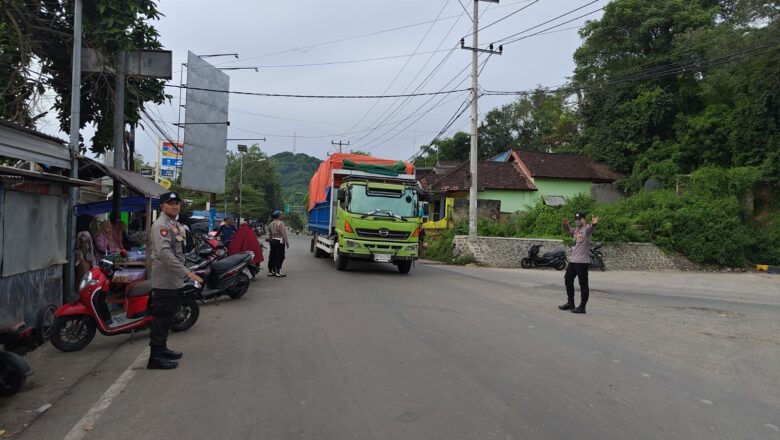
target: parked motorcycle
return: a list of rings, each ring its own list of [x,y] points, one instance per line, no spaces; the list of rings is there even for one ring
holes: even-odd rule
[[[192,292],[198,300],[214,299],[225,294],[234,300],[243,296],[248,290],[250,278],[254,276],[249,266],[254,255],[250,250],[213,261],[205,260],[189,268],[205,280],[202,287]]]
[[[15,394],[23,389],[29,376],[33,374],[33,370],[23,357],[16,353],[7,350],[12,349],[19,344],[27,344],[24,341],[34,338],[33,328],[27,326],[23,323],[13,322],[5,311],[0,312],[0,344],[3,348],[0,352],[0,396],[10,396]]]
[[[565,250],[559,249],[547,252],[540,257],[539,252],[541,245],[538,244],[534,244],[529,247],[527,256],[521,260],[521,266],[527,269],[535,266],[540,267],[553,267],[557,270],[561,270],[565,269],[567,262]]]
[[[151,296],[152,288],[151,281],[145,280],[128,285],[125,290],[124,311],[117,315],[111,316],[106,299],[112,278],[116,270],[110,261],[101,260],[98,265],[85,274],[80,284],[78,296],[58,309],[54,314],[55,318],[50,333],[50,340],[55,347],[66,352],[81,350],[91,342],[98,330],[106,336],[126,334],[148,326],[154,318],[150,313],[152,304]],[[185,285],[185,293],[180,300],[179,308],[174,318],[171,330],[176,331],[184,331],[193,326],[199,317],[199,307],[192,294],[201,287],[199,283],[189,280]]]
[[[594,268],[598,268],[602,271],[606,271],[602,250],[601,252],[602,243],[598,241],[590,250],[590,267]]]

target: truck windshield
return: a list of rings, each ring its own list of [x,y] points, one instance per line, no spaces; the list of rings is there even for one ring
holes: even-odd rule
[[[351,185],[351,192],[350,201],[348,209],[351,213],[391,217],[395,216],[408,217],[416,217],[417,197],[416,191],[412,188],[396,189],[370,189],[365,185]]]

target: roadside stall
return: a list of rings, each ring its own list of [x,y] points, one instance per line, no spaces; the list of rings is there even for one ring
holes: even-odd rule
[[[126,219],[126,223],[131,229],[130,233],[136,233],[136,237],[141,237],[137,246],[127,249],[127,255],[109,254],[104,257],[114,262],[120,270],[115,274],[112,285],[112,291],[124,293],[124,288],[129,284],[147,278],[150,273],[150,255],[147,251],[147,245],[149,236],[147,232],[151,229],[153,211],[159,208],[159,196],[168,190],[148,178],[133,172],[112,167],[88,158],[81,158],[80,176],[86,179],[95,179],[106,177],[119,180],[132,196],[122,198],[122,212]],[[77,215],[82,214],[97,215],[111,213],[113,205],[111,200],[99,202],[77,205]],[[111,298],[109,302],[115,302],[119,298]]]

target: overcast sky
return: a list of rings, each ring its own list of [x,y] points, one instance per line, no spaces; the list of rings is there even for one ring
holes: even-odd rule
[[[458,0],[309,0],[287,1],[227,0],[161,0],[158,6],[165,16],[155,24],[165,48],[174,52],[174,84],[179,84],[179,72],[189,49],[197,54],[237,52],[241,58],[208,58],[210,62],[221,67],[258,66],[260,71],[228,71],[232,91],[242,91],[318,95],[404,94],[414,91],[442,60],[447,59],[418,91],[437,91],[454,79],[445,90],[469,88],[471,52],[459,49],[448,53],[471,29],[471,22]],[[350,141],[350,149],[368,150],[376,156],[405,160],[417,152],[419,146],[430,142],[468,96],[467,92],[437,97],[414,97],[404,104],[405,99],[363,99],[345,100],[276,98],[230,95],[229,138],[267,137],[260,147],[269,154],[293,150],[322,158],[335,149],[330,141]],[[573,51],[582,43],[575,27],[601,16],[601,11],[561,26],[553,32],[506,45],[502,56],[492,56],[481,73],[480,88],[492,90],[520,90],[563,84],[573,71]],[[480,28],[523,8],[527,8],[480,32],[480,47],[537,25],[573,9],[589,4],[592,0],[502,0],[498,5],[480,2]],[[175,98],[171,104],[150,110],[174,139],[177,133],[178,88],[165,89]],[[138,130],[137,149],[148,162],[154,161],[157,135]],[[600,0],[556,21],[520,35],[527,35],[603,7],[608,1]],[[480,114],[514,99],[506,95],[480,98]],[[470,130],[468,110],[446,134]],[[396,57],[383,60],[310,66],[291,66],[384,57]],[[362,35],[433,20],[437,21],[370,36]],[[473,7],[469,0],[461,0],[470,14]],[[228,142],[228,149],[236,150],[236,144],[252,142]],[[443,52],[413,56],[408,54],[435,51]],[[342,39],[348,40],[331,44],[321,44]]]

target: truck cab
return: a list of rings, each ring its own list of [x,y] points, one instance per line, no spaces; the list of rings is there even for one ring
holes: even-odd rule
[[[334,182],[339,181],[335,194],[330,193],[327,201],[315,207],[310,213],[309,228],[314,234],[312,241],[312,251],[316,257],[332,257],[337,270],[346,270],[350,261],[362,261],[396,264],[400,273],[408,273],[419,254],[419,237],[422,225],[420,192],[413,175],[384,176],[353,170],[334,170]],[[324,228],[326,217],[328,228]]]

